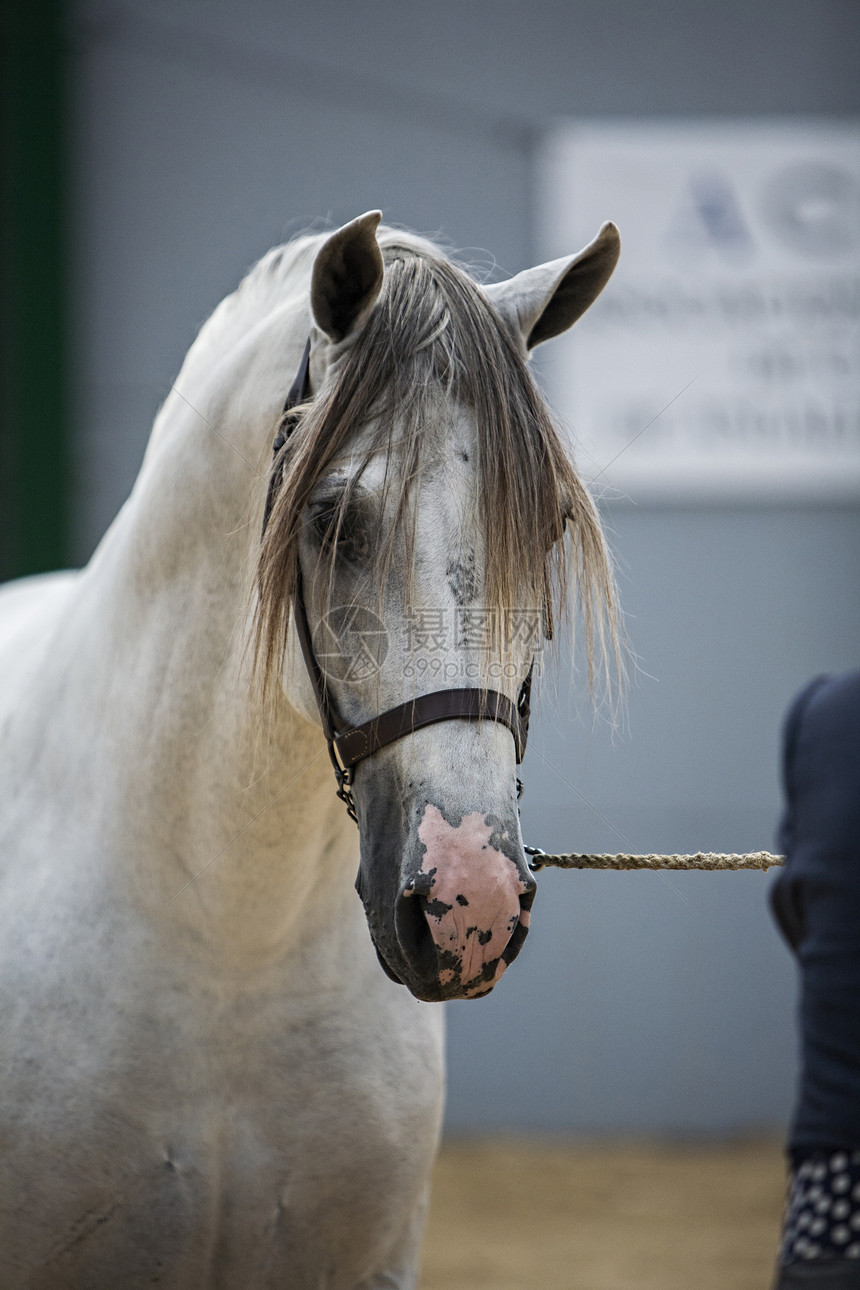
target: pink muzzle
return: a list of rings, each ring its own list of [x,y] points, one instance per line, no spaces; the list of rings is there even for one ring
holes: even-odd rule
[[[529,915],[519,901],[527,890],[514,861],[489,843],[494,830],[479,811],[463,816],[457,826],[450,826],[436,805],[427,804],[417,835],[426,849],[413,889],[424,897],[425,914],[438,955],[440,985],[448,987],[459,978],[464,998],[488,992],[500,978],[507,965],[501,957],[519,923],[527,928]]]

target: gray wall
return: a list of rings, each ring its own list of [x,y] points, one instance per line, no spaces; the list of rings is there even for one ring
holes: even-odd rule
[[[850,0],[788,0],[770,5],[671,0],[649,4],[437,0],[433,5],[327,0],[314,4],[79,0],[73,19],[76,82],[77,552],[84,560],[131,486],[153,417],[201,320],[261,252],[320,217],[339,222],[375,205],[392,221],[438,234],[502,274],[523,268],[533,258],[533,159],[542,127],[555,116],[855,114],[860,106],[856,62],[860,9]],[[545,692],[527,760],[524,832],[547,849],[754,849],[770,845],[778,811],[777,732],[783,706],[809,675],[858,663],[858,508],[648,509],[617,506],[607,511],[639,673],[629,695],[626,728],[613,739],[563,672]],[[542,879],[530,942],[499,990],[487,1001],[450,1007],[450,1126],[464,1128],[723,1132],[784,1121],[794,1079],[793,970],[767,919],[765,875],[547,874]]]

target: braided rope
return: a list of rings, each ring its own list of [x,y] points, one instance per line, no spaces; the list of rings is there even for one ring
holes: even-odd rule
[[[599,869],[622,870],[646,869],[695,870],[737,870],[744,869],[763,870],[784,864],[784,857],[762,851],[743,854],[699,853],[692,855],[579,854],[575,853],[553,854],[544,853],[538,848],[526,847],[531,870],[538,871],[547,865],[567,869]]]

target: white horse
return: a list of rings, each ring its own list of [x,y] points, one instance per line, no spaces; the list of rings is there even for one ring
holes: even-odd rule
[[[134,491],[86,569],[11,584],[0,597],[0,915],[3,1179],[0,1284],[7,1290],[263,1290],[365,1290],[414,1286],[429,1174],[439,1133],[443,1085],[442,999],[486,994],[523,943],[534,889],[518,827],[513,708],[535,654],[534,610],[547,630],[564,560],[595,623],[612,585],[595,511],[567,458],[524,362],[528,349],[571,325],[602,289],[617,259],[618,233],[608,224],[585,251],[483,289],[427,241],[379,226],[374,212],[328,236],[306,236],[268,254],[204,325],[160,414]],[[463,710],[405,732],[340,775],[360,832],[337,797],[318,710],[319,687],[342,732],[435,687],[471,693]],[[265,538],[260,535],[279,409],[310,334],[310,370],[282,424]],[[311,650],[307,666],[295,635],[297,605],[309,624]]]

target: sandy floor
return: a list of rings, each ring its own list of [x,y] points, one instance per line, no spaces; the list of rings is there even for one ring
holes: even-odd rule
[[[769,1290],[784,1189],[783,1158],[777,1141],[704,1147],[641,1145],[580,1146],[478,1142],[448,1143],[436,1168],[420,1290]]]

